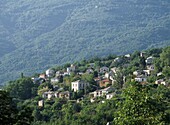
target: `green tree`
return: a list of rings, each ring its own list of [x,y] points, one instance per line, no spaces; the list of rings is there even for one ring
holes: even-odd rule
[[[94,83],[94,79],[93,81],[94,75],[92,74],[83,74],[81,78],[83,80],[89,83]]]
[[[124,71],[120,69],[120,70],[113,74],[112,76],[114,80],[116,80],[116,82],[114,84],[115,87],[118,88],[123,88],[123,86],[125,82],[125,76]]]
[[[38,86],[32,82],[31,78],[23,78],[13,81],[10,82],[9,85],[8,85],[4,88],[9,92],[11,96],[19,99],[24,99],[22,100],[27,99],[28,99],[32,97],[36,96],[37,92],[36,94],[36,90]]]
[[[163,64],[161,65],[164,66],[170,66],[170,47],[166,47],[168,48],[163,49],[163,51],[160,55],[160,59]]]
[[[8,92],[0,90],[0,123],[3,125],[30,125],[33,120],[32,113],[32,112],[31,108],[30,108],[26,106],[22,106],[24,107],[17,108],[15,102],[14,104],[13,98],[11,98]]]
[[[8,93],[4,91],[0,90],[0,123],[3,125],[13,125],[16,121],[16,116],[17,112],[16,107],[12,101],[12,99],[9,94],[10,93]]]
[[[170,67],[169,66],[165,66],[163,69],[163,74],[167,79],[170,78]]]
[[[19,110],[19,111],[16,118],[17,118],[17,123],[16,121],[15,125],[30,125],[33,120],[32,111],[30,107],[24,106],[20,109]]]
[[[128,88],[126,88],[123,92],[121,101],[118,104],[118,109],[115,114],[114,123],[117,125],[117,124],[122,125],[147,125],[166,124],[167,122],[165,118],[166,118],[167,114],[165,113],[166,109],[165,109],[167,102],[163,99],[165,99],[164,96],[163,96],[159,94],[155,94],[156,91],[154,90],[158,90],[153,86],[143,85],[136,83],[128,83],[130,84]]]

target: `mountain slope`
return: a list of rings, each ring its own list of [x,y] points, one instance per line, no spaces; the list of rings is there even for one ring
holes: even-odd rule
[[[0,46],[0,63],[1,61],[0,70],[0,81],[3,82],[17,77],[22,72],[29,74],[36,71],[39,72],[55,64],[62,64],[66,62],[71,62],[96,56],[103,56],[111,54],[123,54],[135,51],[136,50],[141,50],[153,47],[160,47],[170,45],[170,0],[111,0],[92,0],[94,1],[88,0],[83,1],[81,0],[52,0],[48,1],[44,0],[36,0],[38,1],[30,0],[26,1],[22,0],[8,0],[0,2],[0,39]]]

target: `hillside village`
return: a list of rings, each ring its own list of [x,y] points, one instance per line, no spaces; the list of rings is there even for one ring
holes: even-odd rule
[[[120,93],[119,89],[124,87],[125,83],[128,81],[133,81],[141,83],[139,84],[144,84],[153,83],[158,85],[160,84],[164,85],[168,87],[170,81],[164,77],[163,73],[155,70],[155,60],[159,54],[153,53],[154,51],[153,49],[151,52],[137,52],[133,54],[129,54],[122,56],[111,56],[105,59],[101,59],[96,58],[89,61],[83,60],[82,62],[73,64],[67,64],[63,67],[51,68],[45,71],[45,73],[39,74],[39,77],[32,77],[33,82],[38,85],[43,87],[37,91],[42,98],[43,99],[38,101],[38,106],[43,107],[44,105],[44,100],[52,100],[56,98],[60,98],[65,100],[79,102],[85,99],[83,98],[88,98],[91,103],[95,102],[99,97],[103,98],[103,103],[105,99],[110,99],[117,94],[121,94]],[[136,59],[140,61],[135,63],[137,64],[133,64]],[[155,51],[161,51],[159,49],[155,49]],[[129,68],[133,68],[130,71]],[[48,86],[44,86],[48,83]]]
[[[22,72],[20,78],[14,81],[10,81],[0,92],[0,100],[1,106],[4,112],[0,114],[0,118],[8,120],[4,121],[0,121],[6,125],[12,122],[16,124],[41,125],[97,125],[102,125],[135,124],[133,125],[140,124],[170,124],[170,109],[169,105],[170,99],[170,47],[165,48],[152,49],[141,52],[137,51],[133,53],[120,56],[111,55],[104,58],[95,58],[87,60],[83,60],[70,64],[66,64],[62,66],[55,66],[48,69],[44,72],[39,74],[35,74],[30,77],[26,77]],[[3,113],[7,114],[3,115]]]

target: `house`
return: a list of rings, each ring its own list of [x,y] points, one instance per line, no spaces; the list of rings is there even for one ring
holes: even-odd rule
[[[110,93],[106,95],[106,99],[110,99],[116,94],[114,93]]]
[[[80,76],[84,74],[83,72],[77,72],[77,75],[81,75]]]
[[[129,58],[132,56],[130,54],[126,54],[125,56],[124,54],[124,57]]]
[[[89,93],[90,97],[93,98],[104,96],[109,93],[115,91],[115,89],[111,87],[107,87],[107,88],[99,90],[97,90],[93,92]]]
[[[103,79],[105,80],[102,80],[99,82],[99,86],[102,87],[107,87],[107,85],[112,84],[111,80],[107,79]]]
[[[109,72],[109,68],[105,66],[100,68],[100,73],[104,73]]]
[[[102,89],[102,92],[106,95],[108,93],[115,91],[115,89],[114,88],[110,86],[111,87],[109,87]]]
[[[46,76],[49,77],[53,77],[55,75],[55,71],[53,69],[50,69],[46,70]]]
[[[105,74],[105,78],[109,79],[110,75],[110,73],[106,72]]]
[[[64,77],[65,76],[69,76],[70,74],[70,72],[65,72],[61,75]]]
[[[55,74],[56,77],[58,77],[62,75],[63,73],[59,71],[58,70]]]
[[[109,71],[111,72],[106,72],[104,78],[111,79],[114,74],[113,71]]]
[[[149,65],[153,63],[153,59],[155,59],[151,56],[149,57],[148,57],[145,61],[147,65]]]
[[[91,98],[90,101],[92,103],[96,101],[96,98]]]
[[[40,100],[39,102],[38,100],[38,105],[39,107],[43,107],[44,105],[44,100]]]
[[[140,57],[145,57],[146,53],[147,52],[141,52],[140,55]]]
[[[100,77],[95,77],[94,80],[96,82],[98,82],[102,80],[102,78]]]
[[[91,74],[94,72],[93,69],[88,69],[87,68],[86,73]]]
[[[122,59],[118,57],[114,59],[114,62],[118,63],[116,62],[121,62],[122,60]]]
[[[156,80],[155,83],[156,84],[158,84],[167,85],[166,81],[162,79],[158,79],[160,80]]]
[[[54,93],[55,92],[49,91],[48,92],[44,92],[42,95],[42,97],[50,100],[51,99],[55,96]]]
[[[79,103],[83,100],[85,99],[82,97],[80,98],[79,98],[75,101],[78,103]]]
[[[41,84],[45,82],[46,80],[42,78],[35,78],[33,77],[32,79],[33,83],[37,84]]]
[[[97,90],[95,91],[90,93],[90,97],[93,98],[104,96],[103,92],[101,91],[103,90]]]
[[[142,74],[142,71],[141,70],[137,70],[133,72],[133,75],[138,76]]]
[[[54,77],[56,78],[51,78],[51,83],[58,83],[59,82],[59,78]]]
[[[98,85],[99,85],[99,84],[102,79],[101,77],[95,77],[94,80]]]
[[[70,92],[68,91],[63,91],[65,92],[60,92],[59,94],[59,98],[66,99],[68,99],[69,101],[70,97]]]
[[[135,79],[136,82],[146,82],[147,80],[146,76],[142,75],[141,76],[137,76]]]
[[[151,71],[149,70],[143,70],[143,74],[146,76],[150,76],[151,75]]]
[[[154,65],[148,65],[147,68],[148,70],[153,71],[154,71]]]
[[[160,76],[164,73],[160,72],[156,74],[158,75],[156,76]]]
[[[47,78],[46,74],[40,74],[39,77],[40,78],[46,79]]]
[[[75,92],[85,89],[86,89],[87,86],[89,86],[89,83],[79,80],[72,82],[71,85],[71,89]]]
[[[69,66],[67,69],[67,71],[68,73],[73,72],[77,69],[76,68],[72,63],[70,68]]]

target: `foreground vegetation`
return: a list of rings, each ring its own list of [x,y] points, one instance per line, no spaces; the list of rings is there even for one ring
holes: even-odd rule
[[[129,57],[119,56],[119,58],[123,60],[119,62],[112,61],[116,59],[116,56],[110,56],[106,58],[95,58],[88,61],[77,62],[74,64],[78,67],[77,71],[68,76],[66,76],[61,80],[55,84],[60,86],[64,89],[63,91],[67,90],[71,92],[71,98],[68,100],[64,98],[63,99],[59,98],[44,99],[40,93],[44,87],[53,90],[53,84],[47,81],[39,85],[32,81],[32,79],[21,74],[21,78],[17,80],[11,82],[0,91],[0,122],[4,125],[14,124],[18,125],[25,124],[40,125],[38,124],[47,125],[90,125],[106,125],[107,123],[115,125],[161,125],[166,125],[170,124],[170,55],[170,47],[167,47],[163,49],[153,49],[145,51],[145,57],[140,57],[140,52],[135,52]],[[98,97],[96,98],[95,102],[90,102],[90,98],[87,93],[94,90],[91,88],[87,89],[87,92],[74,93],[70,87],[71,81],[74,81],[78,79],[82,79],[89,82],[91,86],[97,85],[93,79],[98,75],[102,75],[96,71],[91,74],[83,74],[82,76],[76,75],[76,72],[85,72],[89,64],[90,63],[94,63],[96,67],[101,66],[116,67],[120,69],[116,74],[118,74],[113,78],[117,81],[110,86],[114,87],[117,90],[114,96],[110,100],[106,100],[104,96]],[[144,58],[149,56],[153,56],[154,60],[153,64],[155,68],[151,75],[148,77],[147,82],[138,82],[134,81],[132,73],[137,70],[145,69],[146,65]],[[67,65],[57,67],[53,67],[54,70],[60,71],[65,70],[66,67],[70,66],[70,64],[65,64]],[[155,80],[159,79],[164,79],[167,85],[155,84]],[[44,106],[38,106],[38,100],[44,100]],[[126,77],[126,81],[122,82],[121,73]],[[76,101],[76,99],[79,99],[83,97],[82,101]],[[161,72],[162,73],[159,77],[157,74]],[[36,73],[34,77],[38,76]]]

